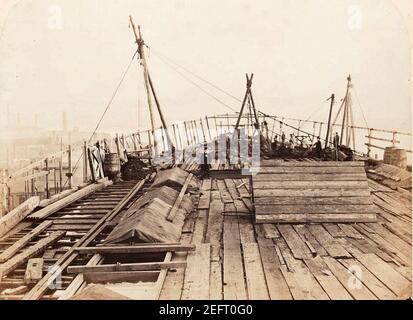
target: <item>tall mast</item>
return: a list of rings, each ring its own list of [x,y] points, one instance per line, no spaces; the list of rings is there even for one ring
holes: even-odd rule
[[[142,62],[144,77],[145,88],[147,95],[147,99],[150,115],[152,134],[154,138],[154,146],[155,154],[157,151],[157,143],[155,137],[155,119],[153,107],[152,102],[152,96],[153,96],[161,121],[167,137],[168,145],[171,146],[171,149],[174,153],[174,146],[168,132],[167,125],[160,106],[152,80],[150,76],[144,48],[145,46],[140,27],[139,25],[137,31],[131,16],[129,16],[130,21],[135,37],[136,42],[138,46],[138,51],[139,57]]]
[[[347,124],[348,124],[348,120],[347,118],[346,120],[348,113],[348,105],[349,107],[348,101],[349,93],[351,85],[351,75],[349,75],[347,79],[348,83],[347,82],[347,87],[346,94],[344,100],[344,108],[342,124],[341,131],[340,141],[340,145],[342,145],[343,142],[344,128],[347,120]],[[346,131],[348,137],[348,126],[347,126]]]
[[[140,26],[138,26],[138,33],[131,16],[129,16],[130,21],[134,34],[136,42],[138,46],[138,50],[139,58],[141,59],[143,68],[145,89],[147,93],[147,100],[150,114],[151,128],[154,139],[154,148],[156,153],[156,140],[154,135],[155,131],[155,122],[152,104],[152,101],[150,93],[150,89],[148,71],[146,59],[144,49],[144,42],[141,33]]]
[[[331,121],[333,106],[334,106],[335,94],[331,94],[333,95],[327,100],[331,100],[331,102],[329,114],[328,124],[326,138],[325,145],[325,149],[327,149],[328,145],[329,137],[330,133]]]

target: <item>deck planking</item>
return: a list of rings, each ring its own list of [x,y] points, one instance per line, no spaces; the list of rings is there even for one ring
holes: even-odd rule
[[[403,299],[411,296],[411,251],[406,249],[411,248],[411,215],[408,201],[396,202],[403,194],[390,189],[379,189],[371,193],[371,197],[358,197],[359,203],[354,205],[374,206],[377,211],[377,221],[369,223],[340,223],[332,221],[324,223],[275,224],[277,223],[255,224],[253,214],[248,215],[235,212],[228,216],[225,210],[226,204],[232,204],[239,199],[240,192],[236,193],[240,179],[212,180],[210,208],[201,212],[196,221],[192,243],[210,243],[209,279],[203,282],[209,289],[209,299],[262,299],[285,300],[297,299],[372,300]],[[180,284],[174,286],[174,290],[184,292],[184,276]],[[278,197],[281,204],[289,204],[290,197]],[[165,283],[169,282],[168,277],[176,277],[176,272],[168,272]],[[201,233],[196,228],[198,224],[202,227],[202,238],[196,235]],[[348,198],[337,198],[333,201],[341,201]],[[194,271],[184,270],[185,275]],[[169,286],[162,291],[173,289]]]

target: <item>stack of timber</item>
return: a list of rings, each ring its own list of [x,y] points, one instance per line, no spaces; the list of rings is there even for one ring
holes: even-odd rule
[[[124,214],[107,238],[105,243],[119,243],[133,239],[144,242],[165,243],[177,242],[180,237],[186,216],[192,211],[192,201],[188,192],[192,189],[198,188],[199,182],[192,175],[178,168],[162,171],[157,177],[153,184],[153,189],[149,191],[134,203]]]
[[[253,196],[257,223],[298,223],[333,222],[374,222],[376,218],[376,211],[372,203],[367,179],[363,162],[287,162],[270,160],[262,162],[259,173],[253,177]]]
[[[380,183],[393,189],[402,188],[408,190],[412,190],[412,173],[404,169],[395,166],[382,163],[372,168],[368,169],[367,174],[369,178],[374,180]]]

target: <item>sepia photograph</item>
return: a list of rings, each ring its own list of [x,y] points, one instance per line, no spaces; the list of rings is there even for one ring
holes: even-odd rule
[[[59,300],[124,300],[153,303],[155,316],[211,317],[216,316],[253,316],[265,309],[253,301],[266,300],[269,308],[278,301],[373,300],[412,301],[412,88],[413,2],[403,0],[0,0],[0,307],[11,300],[48,300],[51,306]]]

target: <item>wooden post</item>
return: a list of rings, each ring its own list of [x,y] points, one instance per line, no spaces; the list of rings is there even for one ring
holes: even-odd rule
[[[63,190],[63,160],[62,155],[59,159],[59,184],[60,192],[64,191]]]
[[[197,125],[196,120],[193,120],[195,133],[196,133],[197,142],[200,143],[201,139],[200,141],[199,133]]]
[[[320,122],[319,133],[319,135],[317,136],[321,137],[322,132],[322,128],[323,124],[324,123]]]
[[[219,135],[218,130],[218,126],[216,116],[214,116],[215,131],[217,137]]]
[[[184,126],[187,142],[187,146],[191,145],[190,144],[189,140],[188,129],[186,121],[184,121]]]
[[[90,168],[92,180],[92,182],[96,182],[95,170],[94,169],[93,163],[93,159],[90,148],[88,148],[88,157]]]
[[[50,198],[49,183],[49,162],[47,157],[45,160],[45,169],[46,173],[45,178],[45,186],[46,198],[48,199]]]
[[[206,118],[206,122],[209,138],[211,141],[212,139],[210,129],[208,118],[206,115],[205,120]]]
[[[59,193],[58,188],[57,175],[56,170],[57,169],[53,168],[54,180],[54,194],[58,194]]]
[[[182,139],[180,131],[179,126],[180,125],[176,124],[177,133],[180,147],[181,150],[185,149],[184,148],[182,143]]]
[[[373,129],[368,129],[368,139],[367,152],[367,156],[370,157],[371,153],[371,149],[372,139]]]
[[[70,190],[72,187],[73,178],[72,173],[72,148],[70,144],[68,147],[68,171],[67,175],[68,179],[68,186]]]
[[[165,129],[162,125],[160,129],[161,131],[161,136],[162,140],[163,152],[166,152],[166,148],[164,136]]]
[[[172,124],[173,133],[174,137],[174,145],[178,147],[179,149],[179,145],[177,140],[176,129],[175,124]]]
[[[88,164],[87,147],[87,143],[88,142],[84,141],[83,148],[83,182],[87,182],[87,168]]]
[[[200,125],[202,130],[203,140],[205,143],[206,141],[206,137],[203,124],[202,121],[202,117],[200,120]]]
[[[121,155],[119,141],[119,137],[117,133],[115,139],[116,148],[119,159],[121,159]],[[90,151],[88,151],[88,155],[90,156]]]

